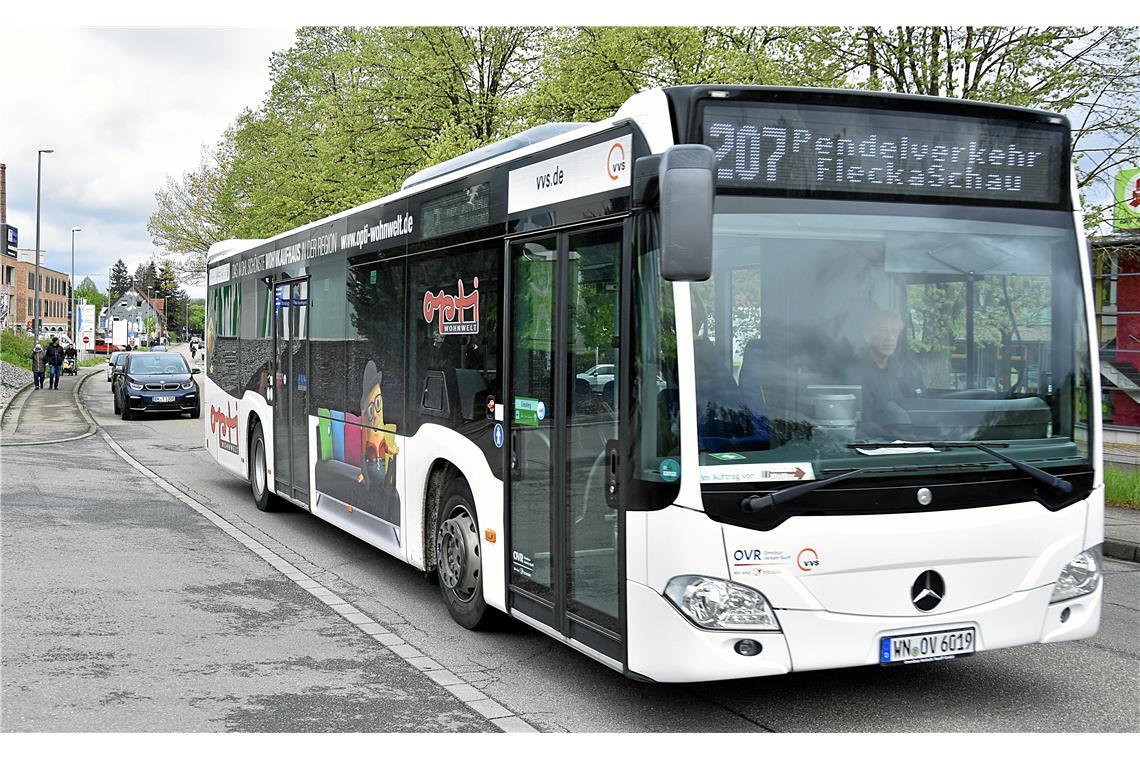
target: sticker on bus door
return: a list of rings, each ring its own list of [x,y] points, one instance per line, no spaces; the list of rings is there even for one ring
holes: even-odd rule
[[[701,483],[729,483],[799,481],[815,480],[814,470],[811,463],[803,462],[799,463],[715,465],[701,465],[699,469]]]

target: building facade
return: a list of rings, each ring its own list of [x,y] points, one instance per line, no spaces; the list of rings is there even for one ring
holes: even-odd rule
[[[1107,427],[1140,429],[1140,233],[1118,233],[1089,240],[1094,278],[1094,302],[1100,352],[1103,423]]]
[[[35,266],[32,251],[27,251],[27,256],[17,260],[4,258],[2,288],[7,291],[4,296],[8,301],[7,327],[30,331],[35,299]],[[71,292],[68,274],[40,265],[40,291],[41,325],[44,332],[66,333],[69,328],[71,301]]]
[[[128,340],[133,345],[141,345],[150,340],[165,333],[164,299],[151,297],[132,286],[112,302],[101,317],[101,324],[106,332],[107,337],[112,337],[112,324],[116,321],[123,321],[127,322]],[[153,329],[148,329],[148,317],[153,318]]]

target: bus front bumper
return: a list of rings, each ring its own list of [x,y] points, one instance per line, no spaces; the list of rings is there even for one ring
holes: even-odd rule
[[[1052,586],[1018,592],[986,604],[941,615],[898,617],[852,615],[816,610],[776,609],[782,632],[714,631],[702,629],[691,623],[657,591],[635,582],[627,583],[629,671],[653,680],[676,682],[707,681],[775,675],[795,671],[878,665],[882,637],[971,628],[976,630],[976,653],[1027,644],[1058,642],[1092,637],[1098,631],[1103,597],[1103,578],[1095,593],[1049,605]],[[761,653],[747,657],[736,652],[736,643],[749,638],[762,644]]]

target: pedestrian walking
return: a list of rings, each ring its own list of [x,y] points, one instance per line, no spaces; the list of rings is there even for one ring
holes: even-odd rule
[[[35,389],[41,389],[43,385],[46,362],[46,354],[39,343],[35,344],[31,358]]]
[[[63,362],[65,357],[65,353],[56,336],[52,336],[50,344],[45,353],[48,366],[49,376],[49,387],[52,389],[58,389],[59,381]]]

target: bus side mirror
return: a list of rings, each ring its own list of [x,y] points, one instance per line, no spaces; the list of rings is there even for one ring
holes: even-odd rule
[[[672,146],[663,153],[659,171],[662,276],[669,281],[706,281],[711,275],[713,210],[716,164],[715,154],[709,146],[685,144]]]

